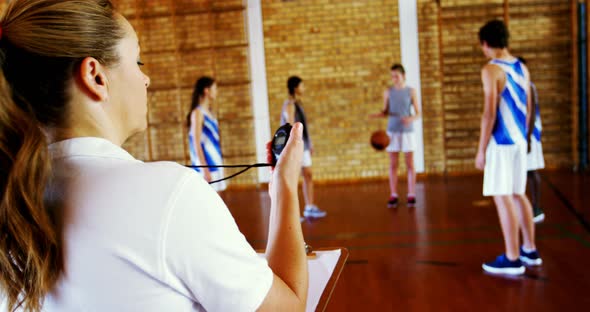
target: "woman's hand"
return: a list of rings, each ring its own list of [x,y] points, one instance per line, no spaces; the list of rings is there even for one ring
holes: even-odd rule
[[[304,144],[302,139],[303,125],[297,121],[291,130],[289,139],[281,154],[276,166],[271,171],[271,177],[269,183],[269,193],[271,197],[271,200],[283,192],[289,191],[297,195],[298,180],[300,175],[302,159]],[[267,159],[270,163],[272,160],[271,142],[267,142]]]
[[[300,174],[304,145],[302,138],[303,124],[295,123],[291,131],[289,139],[279,158],[278,162],[272,172],[269,184],[269,192],[271,199],[271,207],[269,221],[266,254],[267,261],[275,276],[270,291],[257,311],[281,311],[287,309],[291,311],[304,311],[307,303],[308,277],[307,258],[305,253],[303,235],[300,223],[300,215],[297,188]],[[267,157],[270,163],[271,157],[271,143],[267,143]]]

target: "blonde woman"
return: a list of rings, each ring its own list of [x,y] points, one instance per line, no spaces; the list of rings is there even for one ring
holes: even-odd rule
[[[146,128],[148,77],[142,72],[138,37],[129,22],[115,11],[109,0],[11,0],[0,20],[0,222],[0,288],[11,312],[19,306],[28,311],[277,311],[286,306],[299,311],[304,311],[307,298],[308,273],[302,233],[298,218],[297,185],[303,148],[302,126],[297,124],[273,173],[270,190],[271,208],[266,258],[259,257],[245,239],[222,200],[195,171],[171,162],[143,163],[120,147],[130,136]]]

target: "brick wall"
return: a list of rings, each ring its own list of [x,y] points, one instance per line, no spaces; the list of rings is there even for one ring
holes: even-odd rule
[[[566,1],[516,1],[512,0],[509,7],[509,27],[514,36],[511,44],[514,55],[523,55],[527,60],[531,75],[531,79],[537,86],[540,102],[543,127],[543,134],[542,138],[545,160],[549,167],[571,167],[573,163],[572,143],[576,136],[573,131],[573,116],[572,112],[574,95],[572,91],[573,77],[572,72],[574,59],[572,53],[571,5]]]
[[[299,75],[304,81],[307,90],[303,102],[308,118],[310,134],[315,144],[314,173],[317,180],[346,180],[387,176],[388,157],[384,152],[376,152],[368,145],[372,131],[385,128],[386,119],[368,120],[367,115],[382,109],[382,93],[389,81],[389,68],[393,62],[400,62],[400,51],[397,1],[391,0],[378,1],[324,0],[276,1],[262,0],[266,62],[272,130],[278,128],[282,103],[288,96],[286,82],[289,75]]]
[[[441,47],[443,76],[442,81],[442,88],[445,137],[445,171],[450,172],[456,172],[475,171],[474,160],[477,149],[483,101],[483,97],[480,74],[481,67],[486,61],[480,49],[477,33],[485,21],[495,18],[503,18],[503,0],[498,1],[441,1],[440,14],[442,29]]]
[[[442,98],[442,66],[439,18],[439,11],[438,6],[435,1],[425,0],[420,0],[417,7],[418,13],[418,20],[420,59],[422,100],[423,114],[423,131],[425,171],[429,173],[442,173],[445,169],[445,141],[444,114]]]
[[[388,160],[386,154],[373,151],[368,143],[371,132],[385,127],[386,120],[370,120],[365,116],[382,108],[381,93],[389,82],[389,65],[400,60],[397,0],[352,1],[308,0],[286,1],[262,0],[264,36],[272,130],[278,127],[281,104],[287,96],[286,79],[291,75],[300,75],[308,88],[304,103],[316,149],[314,160],[315,177],[319,181],[349,180],[386,177]],[[539,0],[418,0],[418,19],[421,71],[426,173],[458,173],[474,171],[473,160],[476,152],[482,104],[480,69],[486,61],[479,48],[477,31],[487,19],[507,17],[512,36],[511,51],[528,59],[532,77],[538,86],[542,109],[545,157],[548,167],[569,167],[574,163],[576,148],[576,100],[575,53],[571,22],[571,2]],[[248,41],[245,29],[245,8],[242,0],[116,0],[117,6],[135,27],[140,37],[145,71],[150,76],[148,130],[132,138],[125,146],[136,157],[146,160],[170,160],[185,164],[188,158],[185,117],[190,104],[193,83],[199,75],[212,75],[218,79],[220,97],[214,110],[219,116],[223,151],[227,163],[248,163],[256,161],[247,52]],[[256,183],[256,170],[232,180],[233,185],[250,185]],[[0,9],[7,2],[1,0]]]
[[[169,160],[188,165],[189,159],[186,128],[184,124],[190,106],[194,83],[199,76],[208,75],[216,78],[218,85],[218,98],[212,109],[219,119],[224,160],[225,164],[247,164],[256,162],[251,102],[248,57],[248,42],[245,26],[245,8],[242,0],[172,0],[164,1],[142,0],[117,0],[116,4],[121,12],[131,21],[138,33],[142,47],[142,58],[145,65],[144,69],[152,81],[148,94],[149,99],[148,130],[132,138],[125,146],[135,157],[146,160]],[[256,170],[252,170],[232,180],[231,184],[253,184],[257,182]]]

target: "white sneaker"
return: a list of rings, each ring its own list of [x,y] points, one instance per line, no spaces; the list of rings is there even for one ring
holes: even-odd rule
[[[303,215],[306,217],[317,218],[321,218],[326,216],[327,214],[327,212],[323,210],[320,210],[317,206],[313,205],[306,205]]]
[[[533,219],[534,223],[539,223],[544,221],[545,217],[545,215],[541,208],[537,207],[533,207]]]
[[[540,214],[535,216],[534,217],[533,219],[534,223],[539,223],[543,222],[545,218],[545,214],[543,213]]]

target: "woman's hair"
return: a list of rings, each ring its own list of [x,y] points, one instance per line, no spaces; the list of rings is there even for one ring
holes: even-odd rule
[[[45,296],[55,285],[63,269],[59,230],[44,202],[44,193],[50,174],[50,166],[46,130],[56,126],[65,127],[72,82],[82,60],[91,56],[106,66],[116,64],[120,58],[115,48],[125,34],[120,21],[109,0],[11,0],[0,18],[0,233],[0,286],[5,295],[10,311],[20,306],[29,311],[40,311]]]
[[[191,123],[191,115],[192,111],[200,105],[200,101],[201,97],[205,95],[205,90],[212,87],[215,82],[215,79],[207,76],[203,76],[198,79],[195,84],[192,96],[192,100],[191,107],[188,113],[187,118],[187,127],[191,128],[190,127]]]
[[[405,75],[405,70],[403,66],[404,65],[402,65],[398,63],[394,64],[393,64],[390,69],[393,71],[398,71],[403,75]]]
[[[302,80],[300,77],[296,76],[292,76],[288,78],[287,85],[288,91],[291,96],[293,96],[295,95],[295,91],[302,81]]]

